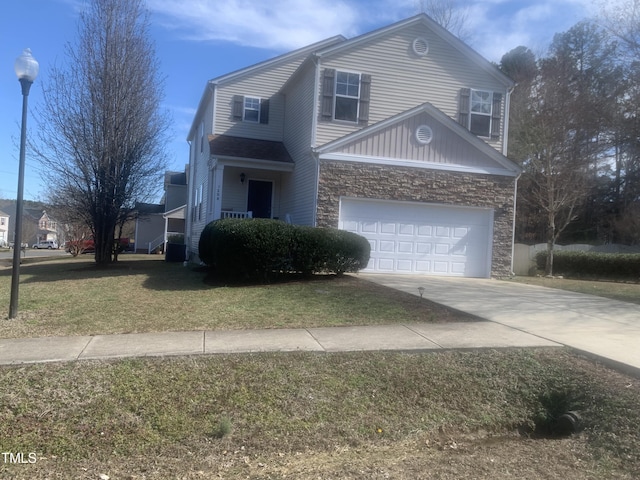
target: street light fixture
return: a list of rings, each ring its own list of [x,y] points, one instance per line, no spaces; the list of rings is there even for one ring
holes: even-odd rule
[[[31,54],[31,50],[27,48],[23,52],[15,61],[14,68],[22,89],[23,100],[22,113],[18,183],[15,225],[14,244],[9,319],[13,319],[17,316],[18,304],[19,271],[20,265],[20,254],[22,246],[22,228],[25,156],[27,112],[28,97],[30,88],[38,74],[39,68],[39,64]]]

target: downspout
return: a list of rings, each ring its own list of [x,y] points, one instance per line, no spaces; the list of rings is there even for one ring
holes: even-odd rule
[[[194,179],[193,173],[194,169],[194,160],[193,162],[194,153],[192,149],[192,141],[187,140],[189,147],[189,168],[187,182],[187,197],[186,201],[187,205],[185,215],[185,233],[186,235],[185,242],[187,246],[186,256],[187,260],[191,260],[191,254],[192,250],[191,246],[192,230],[192,218],[191,211],[192,207],[191,196]]]
[[[513,216],[512,219],[512,233],[511,256],[510,275],[511,277],[515,276],[514,267],[515,242],[516,217],[517,203],[518,181],[522,174],[523,173],[519,173],[515,178],[514,187]]]
[[[504,156],[507,156],[508,148],[508,135],[509,131],[510,109],[510,98],[513,91],[516,85],[507,89],[507,94],[505,100],[504,130],[503,135],[503,147],[502,152]]]
[[[510,276],[515,276],[514,267],[515,241],[516,218],[517,202],[518,181],[522,174],[521,172],[515,177],[514,188],[513,213],[512,222],[512,234],[511,251],[510,272]],[[507,89],[507,93],[505,101],[505,117],[503,137],[503,155],[507,158],[508,148],[508,138],[510,114],[510,100],[512,92],[514,91],[515,85]]]
[[[317,226],[317,218],[318,202],[320,169],[319,156],[315,151],[317,139],[318,114],[319,94],[319,88],[321,65],[320,58],[314,55],[314,61],[316,68],[314,88],[314,98],[312,114],[312,127],[311,138],[310,153],[314,160],[316,169],[315,173],[314,192],[314,198],[312,222],[312,226]]]

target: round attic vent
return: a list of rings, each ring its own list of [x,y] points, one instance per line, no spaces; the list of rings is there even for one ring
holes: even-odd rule
[[[426,39],[422,37],[417,37],[413,42],[412,47],[415,54],[421,57],[428,55],[429,45]]]
[[[416,139],[420,144],[425,145],[429,144],[433,138],[433,131],[429,126],[425,125],[420,125],[416,130]]]

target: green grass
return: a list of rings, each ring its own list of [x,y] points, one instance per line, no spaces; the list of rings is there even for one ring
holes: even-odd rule
[[[579,293],[589,294],[622,301],[640,304],[640,283],[634,283],[602,281],[579,280],[563,278],[529,277],[519,276],[512,280],[526,284],[542,286],[552,288],[562,289]]]
[[[305,327],[461,320],[470,318],[414,296],[370,283],[353,276],[318,276],[309,281],[292,281],[269,285],[226,286],[208,277],[206,272],[179,264],[163,262],[162,257],[138,255],[123,255],[118,263],[105,269],[97,269],[90,257],[72,258],[66,257],[53,261],[24,264],[21,269],[19,321],[7,321],[8,312],[0,312],[0,338],[36,336],[79,335],[164,331],[270,328],[301,328]],[[0,305],[9,303],[11,269],[3,267],[0,271]]]
[[[443,352],[435,354],[371,353],[329,354],[267,354],[93,362],[5,367],[0,368],[0,447],[7,452],[35,452],[39,461],[32,466],[0,464],[1,478],[97,478],[100,473],[116,478],[335,478],[400,478],[638,478],[640,461],[640,442],[636,429],[639,422],[640,383],[563,351],[542,349],[526,351]],[[541,439],[527,434],[541,407],[541,397],[559,387],[579,392],[583,400],[578,406],[585,421],[585,431],[568,438]]]

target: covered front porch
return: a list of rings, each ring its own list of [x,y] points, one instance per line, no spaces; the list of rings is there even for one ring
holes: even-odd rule
[[[209,176],[210,191],[208,196],[209,202],[207,206],[207,222],[223,218],[269,218],[286,220],[287,215],[284,206],[284,192],[289,183],[294,164],[283,144],[278,142],[217,135],[210,137],[211,158]]]

